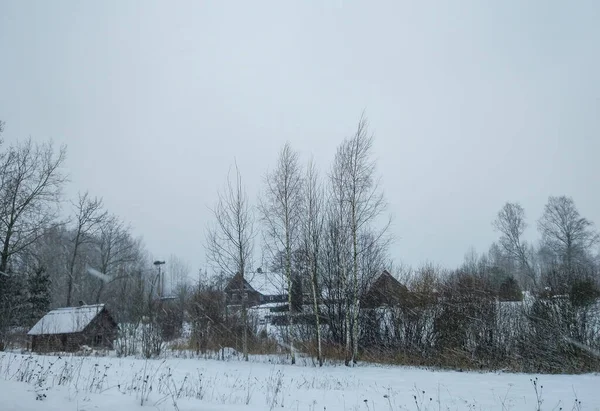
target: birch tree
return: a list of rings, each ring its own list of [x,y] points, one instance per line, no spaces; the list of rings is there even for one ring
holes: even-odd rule
[[[319,283],[319,275],[321,243],[325,221],[324,214],[324,195],[323,188],[320,182],[318,172],[312,159],[306,168],[303,198],[302,234],[303,248],[305,251],[306,263],[306,267],[309,274],[315,318],[315,327],[317,343],[317,359],[321,367],[323,364],[322,345],[320,323],[320,313],[319,304],[320,300]]]
[[[328,251],[328,273],[334,273],[333,277],[329,276],[327,283],[329,296],[334,296],[333,301],[337,301],[333,308],[333,313],[337,314],[343,311],[343,321],[337,334],[344,334],[345,350],[345,364],[349,366],[352,348],[351,333],[351,316],[352,292],[348,274],[348,255],[350,240],[350,233],[348,221],[349,208],[347,184],[347,179],[345,175],[346,162],[347,158],[344,145],[337,148],[330,176],[330,183],[331,197],[329,201],[327,229]]]
[[[245,276],[252,264],[252,259],[254,248],[254,215],[244,188],[239,170],[236,163],[234,178],[229,173],[225,187],[218,195],[218,200],[212,211],[214,218],[214,224],[208,227],[205,246],[208,260],[216,271],[225,273],[231,277],[239,275],[241,296],[241,312],[243,328],[242,342],[244,359],[248,362],[248,326],[247,297],[244,291]]]
[[[521,269],[530,280],[534,287],[538,285],[535,273],[531,260],[531,253],[527,244],[522,237],[527,225],[525,219],[525,212],[520,204],[507,202],[498,213],[497,217],[493,223],[494,228],[501,233],[499,244],[506,255],[511,259],[516,262]]]
[[[267,173],[265,180],[265,190],[259,204],[259,208],[264,229],[263,236],[266,248],[272,259],[276,259],[283,251],[284,265],[284,272],[287,284],[290,327],[293,331],[288,333],[290,344],[291,363],[295,364],[293,324],[296,307],[292,300],[294,291],[292,286],[297,279],[292,277],[297,274],[292,272],[292,254],[300,246],[301,232],[300,227],[302,215],[302,205],[303,183],[302,171],[298,159],[298,155],[287,142],[279,153],[277,165],[272,172]]]
[[[350,292],[352,301],[351,305],[352,319],[352,343],[353,349],[349,359],[348,354],[345,362],[349,365],[350,359],[355,363],[358,357],[359,318],[359,255],[361,251],[359,244],[359,236],[362,230],[366,229],[382,214],[386,207],[386,203],[383,194],[379,186],[379,180],[376,176],[376,164],[372,157],[373,137],[368,130],[368,122],[364,114],[360,120],[353,136],[342,143],[336,155],[335,167],[340,169],[336,171],[337,178],[335,182],[341,195],[339,199],[345,206],[345,210],[351,241],[352,274]],[[390,224],[389,219],[373,237],[375,242],[384,236]],[[350,342],[347,338],[347,347]]]
[[[573,275],[573,270],[587,258],[592,247],[600,242],[600,237],[593,227],[593,223],[585,218],[581,217],[572,198],[564,196],[556,197],[550,196],[545,207],[544,213],[538,222],[538,228],[542,237],[542,244],[554,252],[567,271],[569,275]]]

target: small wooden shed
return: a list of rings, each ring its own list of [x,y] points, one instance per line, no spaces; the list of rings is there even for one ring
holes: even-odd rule
[[[56,309],[49,312],[32,327],[28,334],[31,338],[31,350],[35,352],[71,352],[81,350],[84,346],[101,349],[113,349],[113,343],[117,336],[118,326],[103,303],[95,305],[82,305],[75,307],[68,307]]]

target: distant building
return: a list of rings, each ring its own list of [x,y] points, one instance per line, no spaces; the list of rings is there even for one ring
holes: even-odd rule
[[[361,298],[360,304],[362,308],[376,308],[386,306],[388,307],[402,305],[409,297],[409,292],[406,286],[402,284],[386,270],[384,270],[381,275],[377,278],[366,292]]]
[[[118,325],[103,304],[83,305],[56,309],[49,312],[32,327],[28,334],[31,338],[31,349],[35,352],[57,352],[62,351],[71,352],[80,350],[84,346],[95,348],[112,349],[114,341],[117,335]]]
[[[285,277],[278,273],[250,273],[245,276],[242,288],[241,275],[239,274],[235,275],[229,282],[225,288],[225,292],[228,306],[239,306],[242,302],[242,293],[246,293],[246,305],[250,307],[268,303],[287,302],[287,289]]]

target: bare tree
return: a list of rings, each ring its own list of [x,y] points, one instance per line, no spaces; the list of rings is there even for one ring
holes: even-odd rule
[[[339,329],[343,331],[345,342],[345,364],[349,365],[352,352],[352,331],[351,312],[353,301],[353,293],[348,272],[353,270],[348,265],[352,259],[349,255],[351,240],[351,227],[348,216],[350,215],[348,185],[346,173],[348,156],[345,144],[341,144],[337,149],[330,175],[330,185],[331,197],[329,202],[327,235],[330,267],[327,271],[334,275],[327,280],[328,295],[333,296],[334,301],[339,301],[334,307],[333,313],[343,311],[343,326]]]
[[[350,305],[348,277],[349,268],[348,263],[351,259],[349,255],[350,243],[347,224],[344,218],[345,204],[343,200],[343,192],[336,183],[338,181],[336,172],[338,169],[334,166],[331,174],[329,191],[331,195],[328,199],[325,210],[325,223],[323,237],[322,251],[320,255],[320,263],[322,267],[321,290],[323,297],[323,307],[326,311],[328,319],[328,331],[332,339],[339,344],[346,344],[347,354],[351,349],[351,331],[349,305]]]
[[[107,276],[107,280],[101,280],[95,293],[95,299],[96,303],[100,302],[104,291],[106,287],[117,281],[125,279],[133,273],[129,266],[137,261],[139,252],[140,240],[136,240],[131,236],[130,229],[121,219],[114,215],[106,215],[104,221],[100,221],[98,233],[99,265],[100,272]]]
[[[287,282],[288,299],[290,324],[293,328],[293,318],[295,314],[295,306],[292,302],[293,292],[292,285],[294,280],[292,270],[292,254],[299,245],[301,236],[300,225],[302,213],[302,197],[303,183],[302,172],[298,159],[298,155],[287,142],[280,152],[276,168],[271,173],[267,173],[265,180],[265,192],[259,203],[259,208],[264,226],[263,236],[266,248],[271,255],[272,259],[277,259],[283,252],[284,264],[284,271]],[[290,334],[290,347],[292,363],[295,364],[294,337]]]
[[[66,148],[62,147],[56,153],[51,143],[35,144],[29,139],[22,143],[18,143],[10,147],[0,155],[0,272],[5,275],[0,275],[0,347],[4,339],[4,329],[13,316],[10,312],[11,304],[7,287],[23,279],[6,277],[6,272],[10,270],[9,264],[13,257],[23,253],[35,243],[43,234],[45,229],[56,224],[62,187],[66,179],[61,169],[66,153]]]
[[[74,288],[76,284],[76,276],[80,276],[82,270],[77,270],[77,260],[80,254],[81,248],[84,244],[88,244],[96,240],[96,236],[100,233],[102,225],[108,216],[107,212],[103,210],[102,200],[97,198],[91,198],[87,192],[83,194],[79,194],[78,201],[73,204],[75,211],[75,225],[71,242],[70,256],[67,265],[68,276],[67,277],[67,287],[66,306],[71,306]]]
[[[530,249],[522,237],[527,225],[525,221],[525,212],[520,204],[507,202],[498,213],[497,217],[493,223],[494,227],[501,235],[499,242],[502,249],[511,259],[517,263],[528,278],[530,279],[534,286],[537,286],[537,280],[533,266],[530,259],[531,255]]]
[[[325,220],[324,211],[324,193],[322,184],[320,182],[318,172],[312,159],[306,169],[303,197],[302,236],[303,245],[306,255],[306,266],[309,273],[315,318],[315,327],[317,343],[317,359],[321,367],[323,365],[323,361],[320,320],[320,314],[319,305],[320,301],[319,282],[319,269],[321,245]]]
[[[191,283],[190,272],[191,274],[191,269],[188,263],[181,258],[175,255],[171,255],[168,260],[167,267],[167,271],[169,274],[169,285],[168,290],[172,293],[179,289],[184,288]]]
[[[35,144],[29,139],[23,143],[10,147],[1,159],[0,168],[0,232],[1,238],[0,249],[0,271],[6,272],[9,260],[12,256],[24,250],[36,241],[43,233],[45,228],[51,225],[55,222],[58,211],[58,203],[66,177],[60,170],[66,156],[66,150],[64,146],[56,153],[51,143],[41,144]]]
[[[241,295],[241,312],[243,327],[243,358],[248,361],[248,326],[247,297],[245,291],[245,275],[252,263],[254,244],[254,216],[242,183],[242,179],[236,163],[234,181],[229,174],[225,188],[218,196],[218,202],[212,210],[215,220],[214,225],[208,228],[206,238],[206,244],[207,258],[216,271],[226,273],[231,277],[239,275]]]
[[[342,202],[346,203],[348,224],[352,243],[352,286],[350,290],[352,297],[351,309],[353,318],[352,335],[353,344],[352,361],[356,362],[358,357],[359,315],[359,267],[360,255],[359,239],[360,233],[376,220],[386,208],[386,203],[375,174],[376,170],[376,164],[372,157],[373,136],[368,132],[368,122],[363,113],[353,137],[345,140],[340,147],[336,156],[336,167],[340,167],[336,183],[343,193]],[[390,222],[389,220],[373,237],[374,241],[378,241],[387,232]],[[348,357],[345,363],[349,363]]]
[[[598,233],[593,228],[593,223],[585,218],[581,217],[576,207],[572,198],[564,196],[556,197],[550,196],[545,207],[544,213],[538,222],[538,228],[542,236],[542,244],[546,247],[554,252],[566,269],[570,276],[576,265],[582,263],[586,258],[592,247],[596,245],[600,240]]]

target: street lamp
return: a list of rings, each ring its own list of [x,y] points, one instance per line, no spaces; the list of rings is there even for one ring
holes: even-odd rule
[[[158,267],[158,278],[159,298],[163,298],[162,297],[164,290],[164,282],[161,276],[161,265],[165,265],[165,261],[163,261],[155,260],[153,264]]]

